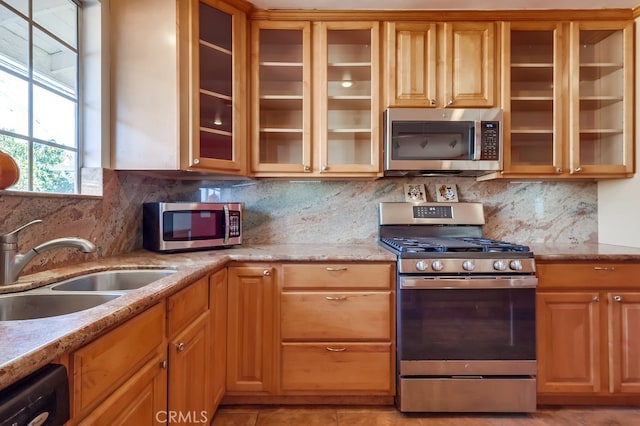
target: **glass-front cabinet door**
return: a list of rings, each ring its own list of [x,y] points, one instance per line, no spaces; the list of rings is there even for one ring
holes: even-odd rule
[[[593,23],[573,22],[571,26],[570,44],[571,42],[570,74],[575,77],[571,79],[570,130],[571,147],[570,158],[571,173],[588,175],[629,174],[633,172],[633,57],[633,23],[613,23],[601,22]]]
[[[330,22],[332,23],[314,23],[314,58],[317,58],[318,65],[314,67],[314,105],[318,104],[318,110],[314,112],[314,142],[319,161],[314,165],[320,174],[331,174],[336,173],[350,175],[378,173],[379,167],[379,124],[380,120],[379,107],[379,24],[370,22]]]
[[[252,70],[252,146],[251,171],[258,176],[264,173],[269,175],[280,174],[311,173],[312,169],[311,138],[311,28],[310,22],[288,22],[254,21],[252,25],[252,50],[251,54]]]
[[[194,63],[192,77],[193,81],[191,98],[192,105],[191,148],[189,155],[192,168],[234,170],[240,173],[246,173],[246,115],[244,111],[247,82],[243,68],[247,66],[245,57],[246,35],[246,18],[244,13],[225,3],[218,1],[203,0],[198,3],[198,20],[194,22],[194,47],[193,57],[199,59]]]
[[[506,173],[555,174],[562,173],[567,156],[564,147],[566,131],[565,99],[561,94],[567,90],[565,68],[561,44],[565,37],[565,25],[551,22],[547,23],[506,23],[504,27],[505,53],[506,63],[504,67],[505,82],[504,119],[505,132],[504,167]]]

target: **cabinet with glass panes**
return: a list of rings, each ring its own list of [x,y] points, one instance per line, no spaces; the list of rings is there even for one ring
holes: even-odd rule
[[[375,176],[379,173],[378,98],[378,24],[365,22],[346,23],[254,21],[252,32],[252,104],[254,117],[252,135],[252,174],[256,176],[304,176],[335,175],[359,177]]]
[[[251,8],[250,4],[242,0],[193,0],[158,3],[150,0],[131,1],[113,0],[110,7],[112,25],[111,62],[113,117],[112,168],[119,169],[166,171],[197,171],[246,175],[246,79],[244,70],[247,66],[246,14]]]
[[[627,23],[592,23],[516,22],[504,24],[504,103],[505,108],[504,139],[504,177],[533,176],[560,178],[575,178],[624,177],[633,173],[632,148],[632,63],[631,38]]]

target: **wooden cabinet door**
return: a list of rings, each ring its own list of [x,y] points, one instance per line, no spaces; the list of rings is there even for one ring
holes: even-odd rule
[[[444,106],[457,107],[467,106],[472,107],[490,107],[496,104],[496,88],[498,84],[496,60],[496,51],[495,22],[453,22],[444,24],[444,48],[445,56],[444,60],[445,68],[443,72],[444,78]]]
[[[210,398],[209,387],[210,381],[209,354],[210,324],[208,310],[200,316],[173,339],[169,343],[168,356],[169,360],[168,397],[169,412],[201,416],[207,416],[205,420],[210,421],[214,413],[210,411]]]
[[[385,105],[390,106],[433,107],[437,106],[436,83],[436,23],[396,22],[387,22],[385,26],[385,37],[386,49],[385,90],[386,94]]]
[[[627,176],[634,171],[633,136],[634,121],[633,104],[634,80],[633,63],[633,22],[572,22],[570,28],[570,106],[569,110],[570,174],[580,177],[616,175]]]
[[[228,268],[227,378],[226,386],[227,393],[240,392],[249,392],[263,394],[272,391],[274,384],[274,378],[278,374],[274,360],[276,350],[274,301],[275,297],[274,269],[270,266],[233,266]]]
[[[634,292],[616,292],[608,294],[610,334],[610,366],[610,392],[621,393],[640,393],[640,293]]]
[[[210,310],[211,326],[210,353],[212,358],[211,363],[211,372],[209,375],[211,382],[211,391],[212,409],[216,408],[220,402],[225,392],[226,368],[227,309],[227,270],[224,269],[214,274],[210,277]]]
[[[377,22],[364,22],[319,22],[313,24],[313,51],[314,65],[313,70],[314,89],[313,96],[315,109],[313,115],[314,172],[321,175],[364,176],[374,176],[381,175],[380,162],[381,155],[380,140],[379,86],[380,79],[379,26]]]
[[[576,392],[589,393],[598,392],[601,387],[601,376],[600,372],[601,358],[600,354],[601,336],[600,324],[601,316],[601,307],[605,302],[600,301],[601,295],[596,292],[573,292],[569,293],[541,292],[537,294],[537,329],[538,369],[537,384],[539,393],[549,393]]]
[[[150,361],[132,375],[130,379],[113,393],[88,416],[77,424],[82,426],[103,425],[162,425],[167,423],[167,373],[165,355],[160,353],[156,358]]]

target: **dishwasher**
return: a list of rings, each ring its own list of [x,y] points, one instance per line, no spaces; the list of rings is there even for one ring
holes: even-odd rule
[[[70,419],[69,386],[67,371],[63,365],[57,364],[48,364],[30,375],[0,391],[0,426],[54,426],[63,425]]]

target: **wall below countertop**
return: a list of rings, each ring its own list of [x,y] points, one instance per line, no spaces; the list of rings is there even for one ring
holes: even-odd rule
[[[430,201],[435,199],[435,185],[442,183],[456,183],[460,200],[484,203],[487,223],[483,231],[488,237],[520,243],[563,243],[598,242],[597,185],[592,182],[530,182],[522,183],[502,181],[477,182],[472,178],[384,178],[372,181],[323,181],[293,182],[280,180],[202,181],[159,179],[132,172],[103,171],[103,196],[93,198],[69,196],[36,196],[8,191],[0,191],[0,233],[8,232],[27,222],[39,218],[45,222],[26,229],[20,234],[20,252],[25,251],[49,239],[67,236],[75,236],[90,239],[99,247],[98,254],[85,255],[69,249],[51,251],[37,257],[24,273],[30,273],[89,259],[125,253],[142,248],[141,221],[142,203],[149,201],[245,201],[244,235],[246,244],[285,243],[371,243],[377,240],[377,205],[383,201],[404,201],[404,183],[425,183]]]

